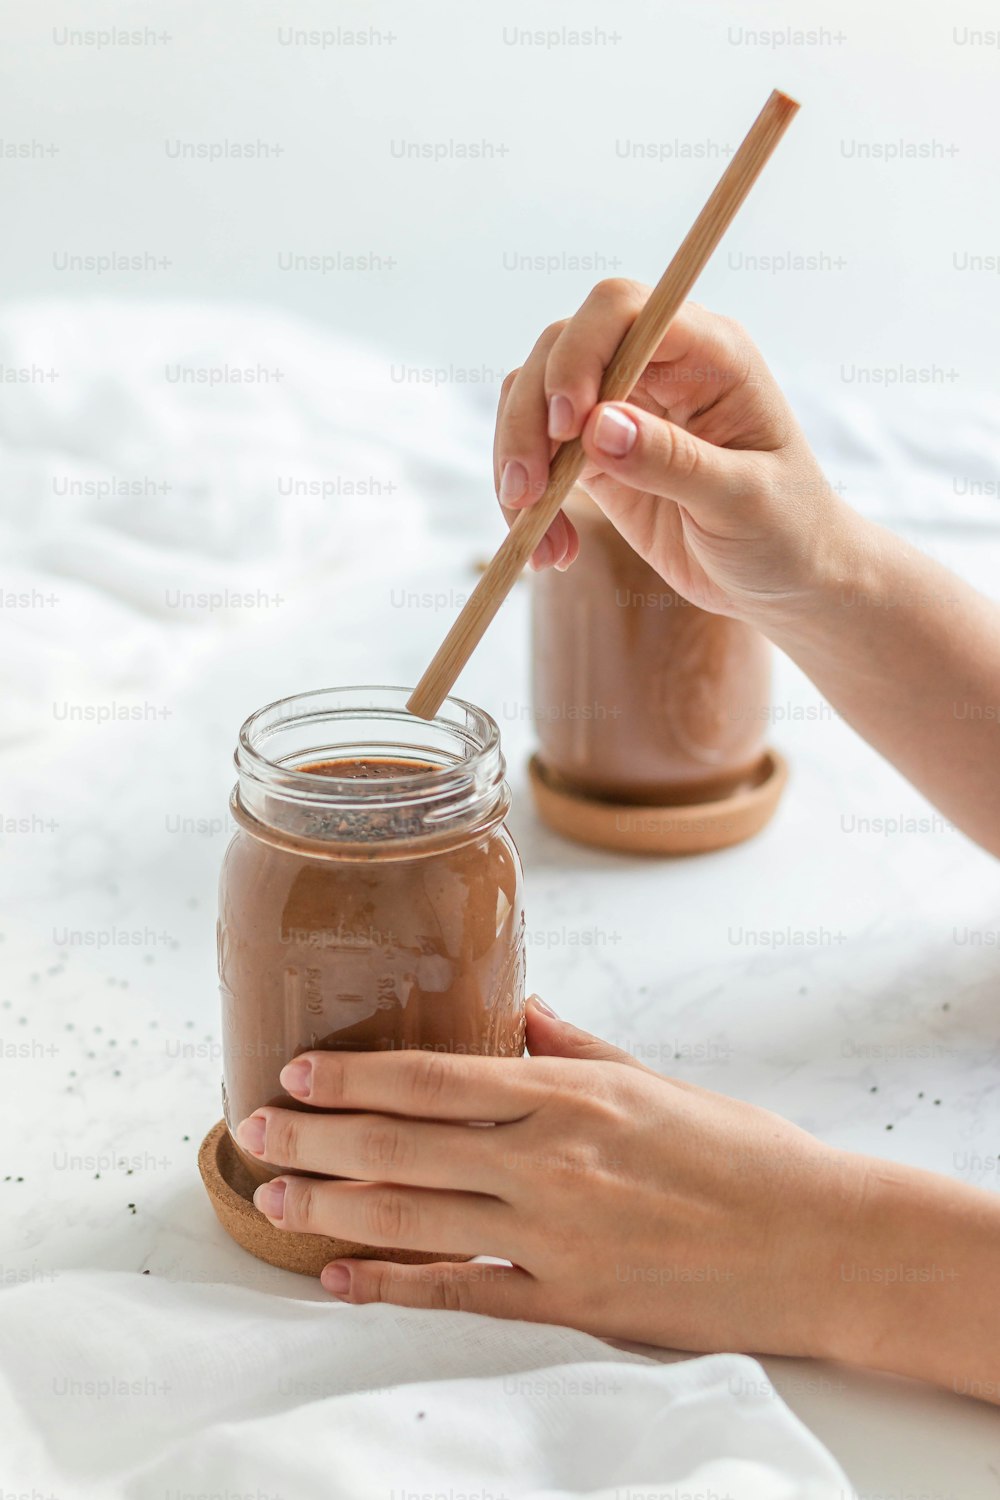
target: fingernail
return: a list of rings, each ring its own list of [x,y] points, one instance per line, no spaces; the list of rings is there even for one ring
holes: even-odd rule
[[[524,465],[516,460],[509,460],[505,465],[501,474],[500,493],[500,500],[506,504],[513,503],[522,497],[527,489],[528,481],[528,474]]]
[[[283,1067],[279,1075],[279,1080],[282,1086],[288,1093],[301,1098],[307,1098],[311,1092],[312,1064],[310,1060],[303,1058],[294,1060]]]
[[[262,1116],[254,1115],[244,1120],[238,1125],[236,1133],[238,1143],[252,1155],[262,1155],[265,1149],[266,1121]]]
[[[559,1019],[553,1009],[549,1006],[536,995],[532,995],[529,999],[529,1003],[544,1014],[555,1019]]]
[[[599,416],[594,435],[595,445],[603,452],[613,457],[623,457],[628,454],[636,442],[638,430],[634,421],[615,408],[604,408]]]
[[[286,1187],[285,1181],[279,1179],[260,1185],[254,1192],[253,1201],[256,1208],[268,1218],[274,1220],[281,1220],[283,1216],[283,1209]]]
[[[348,1266],[340,1262],[333,1262],[323,1268],[320,1278],[322,1286],[330,1293],[335,1296],[343,1299],[349,1294],[351,1285],[351,1273]]]
[[[550,397],[548,407],[548,436],[556,440],[571,436],[574,420],[574,411],[572,403],[569,398],[562,394],[555,394]]]

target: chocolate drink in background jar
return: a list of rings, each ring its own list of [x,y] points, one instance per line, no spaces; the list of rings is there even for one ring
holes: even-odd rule
[[[580,557],[565,574],[548,569],[533,580],[533,715],[540,748],[530,767],[535,802],[544,821],[573,839],[609,848],[652,853],[694,852],[735,843],[756,833],[771,816],[785,782],[785,763],[764,745],[770,714],[771,646],[759,633],[741,622],[701,610],[682,598],[633,550],[583,490],[574,489],[565,507],[580,535]]]
[[[227,851],[220,880],[219,965],[224,1025],[225,1174],[244,1196],[288,1165],[252,1159],[234,1141],[237,1124],[263,1104],[308,1110],[284,1093],[278,1078],[284,1063],[305,1050],[424,1050],[518,1056],[524,1048],[524,969],[522,875],[517,850],[503,823],[510,803],[497,727],[487,714],[451,698],[431,724],[407,714],[405,689],[361,688],[306,693],[263,708],[243,725],[235,758],[240,778],[230,806],[239,828]],[[333,1253],[422,1260],[442,1258],[343,1245]],[[282,1235],[252,1210],[279,1252],[288,1240],[320,1238]]]

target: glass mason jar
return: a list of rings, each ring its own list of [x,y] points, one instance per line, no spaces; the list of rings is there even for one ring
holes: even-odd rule
[[[252,714],[240,730],[231,813],[239,826],[227,850],[220,878],[218,952],[224,1023],[224,1113],[231,1137],[241,1119],[267,1103],[302,1109],[279,1085],[279,1071],[293,1056],[310,1049],[381,1050],[404,1048],[497,1055],[521,1054],[524,1044],[524,952],[521,865],[504,821],[510,802],[497,724],[479,708],[450,697],[430,724],[406,712],[407,688],[362,687],[315,691],[280,700]],[[238,1152],[255,1183],[269,1179],[286,1164],[259,1162]]]
[[[585,492],[575,489],[565,507],[580,536],[580,557],[565,574],[548,569],[533,581],[533,705],[541,758],[545,771],[582,796],[635,805],[680,806],[722,799],[753,783],[762,763],[770,704],[771,647],[760,634],[744,623],[703,611],[682,599],[628,544]]]

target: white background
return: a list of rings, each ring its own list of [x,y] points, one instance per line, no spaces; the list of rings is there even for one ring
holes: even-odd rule
[[[951,6],[929,3],[749,4],[702,1],[480,5],[237,0],[15,4],[7,0],[0,119],[5,138],[57,144],[58,156],[2,163],[6,225],[0,267],[6,296],[110,293],[260,300],[372,336],[407,360],[503,369],[520,362],[542,325],[573,310],[602,269],[654,281],[713,184],[724,159],[677,159],[692,147],[715,152],[737,143],[773,85],[797,95],[804,108],[698,291],[700,300],[741,317],[782,372],[839,380],[841,364],[943,366],[968,383],[993,373],[993,347],[980,336],[998,315],[998,276],[955,269],[954,258],[1000,250],[998,91],[1000,48],[966,41],[968,31],[998,26],[995,8],[981,0]],[[147,252],[173,261],[169,269],[98,276],[55,270],[53,255]],[[283,149],[277,158],[224,163],[172,159],[166,143],[260,141]],[[279,271],[279,254],[391,257],[396,266],[371,274]],[[401,142],[427,144],[488,141],[507,153],[487,161],[412,162],[393,157]],[[171,40],[132,48],[63,44],[63,31],[110,26],[167,33]],[[738,268],[741,256],[824,255],[842,268],[772,274]],[[369,46],[281,45],[280,33],[339,28],[376,33]],[[505,269],[513,256],[593,257],[598,268],[552,273]],[[604,40],[592,45],[513,44],[517,32],[597,28]],[[925,160],[861,160],[857,149],[903,142],[945,153]],[[819,32],[812,45],[751,43],[749,33]],[[635,142],[654,148],[663,160],[625,157]]]

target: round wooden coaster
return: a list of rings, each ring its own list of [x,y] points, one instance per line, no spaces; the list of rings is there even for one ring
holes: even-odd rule
[[[707,852],[739,843],[758,833],[772,817],[787,779],[787,763],[777,752],[768,749],[751,784],[721,801],[679,806],[638,806],[589,798],[570,789],[534,755],[529,762],[529,777],[536,808],[543,822],[564,837],[583,844],[632,854],[675,855]]]
[[[277,1267],[315,1277],[332,1260],[343,1258],[381,1259],[406,1264],[425,1264],[438,1261],[464,1261],[470,1257],[390,1249],[361,1245],[324,1236],[277,1229],[252,1205],[252,1194],[255,1186],[233,1145],[224,1121],[220,1121],[207,1134],[199,1150],[198,1163],[200,1172],[219,1222],[235,1241],[257,1258]]]

